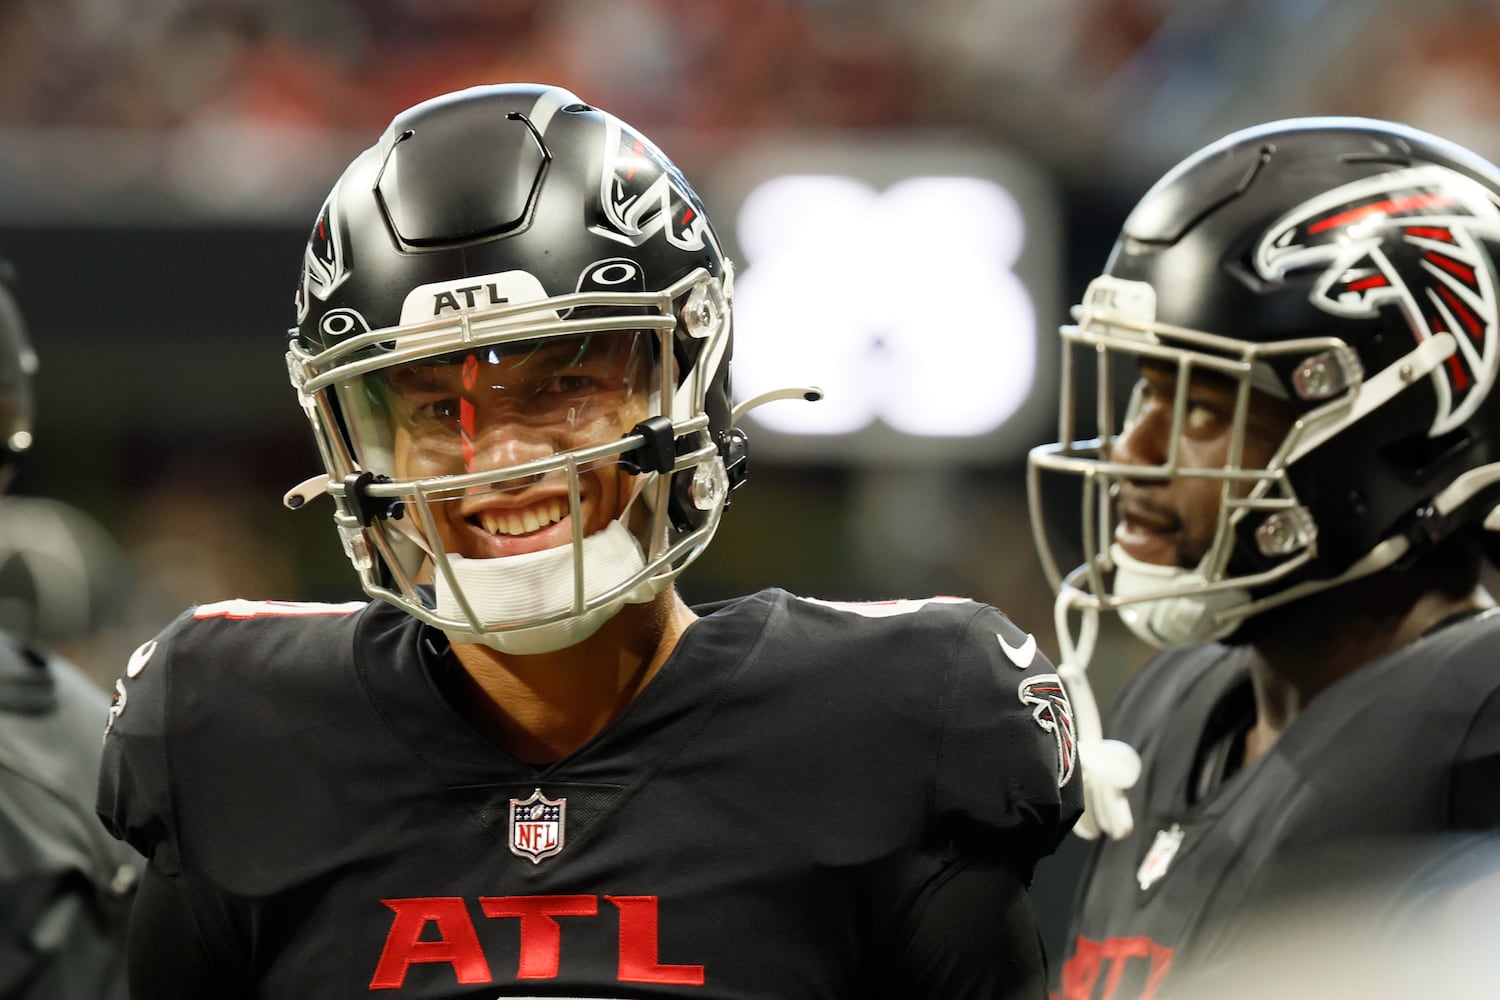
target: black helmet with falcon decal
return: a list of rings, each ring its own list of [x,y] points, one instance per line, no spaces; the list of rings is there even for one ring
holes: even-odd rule
[[[1485,521],[1500,502],[1500,306],[1497,302],[1496,252],[1500,245],[1500,171],[1479,156],[1440,138],[1398,124],[1358,118],[1308,118],[1271,123],[1237,132],[1191,156],[1162,178],[1131,212],[1105,267],[1062,332],[1065,360],[1060,440],[1031,453],[1032,522],[1049,574],[1073,608],[1118,608],[1127,624],[1156,645],[1182,645],[1230,633],[1253,614],[1418,556],[1456,532]],[[1143,358],[1174,372],[1178,389],[1169,441],[1180,441],[1191,377],[1209,372],[1234,388],[1235,428],[1224,466],[1189,468],[1172,448],[1156,466],[1111,461],[1111,444],[1130,418],[1125,391]],[[1194,477],[1221,484],[1217,534],[1198,566],[1140,568],[1112,542],[1119,485]],[[1242,465],[1245,425],[1252,389],[1284,400],[1294,420],[1284,440],[1264,465]],[[1083,531],[1064,543],[1084,558],[1070,574],[1053,553],[1061,536],[1046,520],[1045,479],[1055,472],[1081,477]]]
[[[729,377],[732,271],[700,202],[672,161],[628,125],[557,87],[518,84],[477,87],[427,101],[397,115],[379,141],[351,163],[322,206],[307,246],[288,361],[292,379],[319,444],[327,472],[287,494],[292,507],[321,490],[335,497],[337,530],[367,592],[396,603],[456,637],[530,653],[576,643],[626,603],[652,599],[707,545],[731,489],[744,477],[744,438],[731,424]],[[549,504],[531,504],[526,517],[574,527],[570,543],[513,557],[466,559],[444,548],[436,523],[441,504],[475,506],[475,494],[519,490],[544,480],[555,485]],[[593,536],[582,530],[580,476],[605,462],[624,466],[634,484],[628,514]],[[481,461],[485,407],[533,437],[525,458]],[[539,530],[503,511],[482,510],[468,518],[497,537]]]

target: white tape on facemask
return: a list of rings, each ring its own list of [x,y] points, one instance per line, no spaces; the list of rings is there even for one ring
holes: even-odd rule
[[[568,544],[513,556],[473,559],[457,555],[446,556],[454,578],[477,618],[483,622],[514,622],[551,616],[573,608],[575,590],[573,545]],[[627,603],[646,603],[666,585],[647,579],[612,601],[579,615],[551,623],[482,634],[457,630],[443,630],[454,643],[481,643],[506,653],[523,655],[554,651],[576,644],[595,632]],[[620,520],[582,540],[582,561],[585,600],[591,601],[631,580],[646,568],[638,542]],[[436,613],[446,618],[464,619],[463,611],[444,574],[435,574]]]

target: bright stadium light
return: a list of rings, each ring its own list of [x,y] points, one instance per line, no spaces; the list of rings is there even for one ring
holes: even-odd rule
[[[737,260],[734,383],[738,400],[788,384],[820,386],[825,396],[819,403],[778,403],[755,410],[745,419],[758,453],[773,457],[870,460],[910,457],[1001,461],[1018,457],[1031,442],[1013,426],[1026,409],[1052,415],[1050,398],[1037,401],[1043,337],[1050,338],[1056,266],[1050,191],[1025,169],[1008,178],[1003,170],[938,172],[943,161],[913,162],[893,175],[885,158],[886,176],[863,176],[857,171],[767,172],[747,179],[733,230]],[[851,148],[848,165],[872,162]],[[1043,425],[1027,418],[1023,432]],[[783,162],[797,163],[795,150]]]

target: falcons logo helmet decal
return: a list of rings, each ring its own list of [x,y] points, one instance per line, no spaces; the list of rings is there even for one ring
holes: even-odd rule
[[[1074,773],[1077,760],[1077,744],[1071,706],[1059,677],[1055,673],[1028,677],[1018,686],[1018,696],[1023,703],[1033,706],[1033,717],[1043,730],[1052,733],[1056,740],[1058,752],[1058,786],[1065,786]]]
[[[1480,238],[1500,239],[1500,209],[1480,184],[1443,166],[1427,165],[1383,174],[1337,188],[1301,205],[1274,224],[1261,239],[1254,254],[1255,270],[1266,280],[1280,280],[1295,269],[1324,267],[1312,291],[1311,302],[1331,315],[1373,318],[1382,307],[1399,307],[1419,342],[1446,331],[1455,337],[1459,350],[1432,376],[1439,402],[1430,434],[1435,437],[1460,425],[1479,405],[1496,376],[1500,358],[1495,267]]]
[[[298,325],[305,321],[311,309],[313,297],[326,302],[332,294],[350,275],[345,263],[344,235],[336,211],[338,189],[337,184],[321,208],[304,252],[301,280],[295,294],[295,311]]]
[[[606,224],[590,226],[591,231],[630,246],[640,246],[660,232],[674,247],[696,252],[712,242],[717,257],[717,243],[706,217],[682,174],[655,146],[614,119],[606,121],[604,160],[600,196]]]

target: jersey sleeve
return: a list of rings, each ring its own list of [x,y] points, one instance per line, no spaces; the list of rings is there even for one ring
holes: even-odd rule
[[[170,670],[173,637],[184,622],[182,618],[133,651],[114,688],[114,702],[107,717],[95,812],[109,832],[151,860],[158,870],[171,876],[180,872],[180,859],[177,852],[167,744]]]
[[[1041,935],[1027,892],[1029,866],[1002,861],[981,863],[970,858],[938,858],[909,906],[898,917],[896,951],[898,958],[884,990],[875,995],[910,1000],[1040,1000],[1046,993],[1047,970]]]
[[[253,995],[254,972],[241,944],[250,938],[245,919],[233,909],[233,901],[209,889],[195,885],[191,876],[185,874],[170,878],[149,864],[138,890],[130,921],[127,956],[128,976],[131,996],[167,1000],[196,1000],[210,996],[220,1000],[249,1000]]]
[[[954,641],[938,759],[935,801],[938,817],[964,850],[1035,860],[1053,851],[1082,811],[1081,789],[1071,706],[1053,665],[1037,647],[1036,640],[991,606],[979,605]]]

